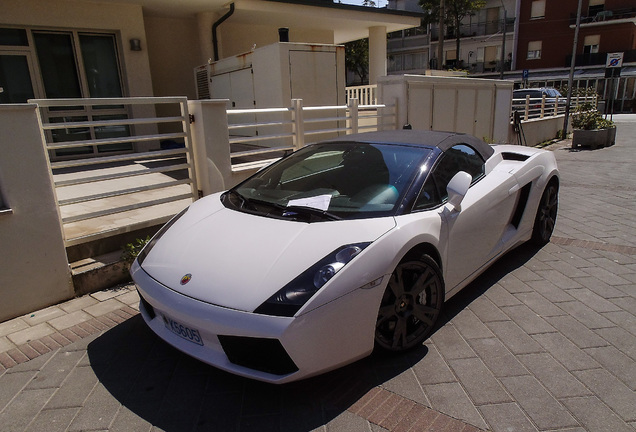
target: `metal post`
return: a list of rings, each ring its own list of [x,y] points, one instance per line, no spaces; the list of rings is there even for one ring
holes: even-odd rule
[[[568,86],[567,101],[565,109],[564,123],[563,130],[563,137],[566,138],[568,133],[568,127],[570,106],[572,91],[573,79],[575,68],[577,46],[578,40],[578,36],[580,27],[582,4],[582,0],[578,0],[577,16],[573,46],[572,56],[568,81]]]
[[[505,53],[506,35],[507,11],[503,5],[503,0],[502,2],[502,7],[504,11],[503,28],[502,48],[501,51],[501,64],[500,79],[503,81],[504,77]]]
[[[292,99],[292,111],[293,133],[293,144],[296,149],[297,150],[304,147],[305,143],[304,128],[303,103],[302,99]]]
[[[439,25],[438,53],[438,58],[437,69],[442,71],[443,56],[444,52],[443,48],[444,40],[444,29],[445,7],[445,0],[440,0]]]
[[[359,119],[358,104],[358,98],[353,98],[348,101],[348,105],[349,111],[351,134],[358,134]]]

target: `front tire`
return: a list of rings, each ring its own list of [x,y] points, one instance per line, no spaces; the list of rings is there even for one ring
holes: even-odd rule
[[[543,246],[549,242],[555,228],[558,208],[558,183],[555,181],[551,181],[546,187],[540,200],[535,219],[531,242],[538,246]]]
[[[444,299],[444,284],[442,274],[436,262],[429,255],[424,255],[418,259],[404,259],[394,270],[382,299],[376,323],[375,338],[376,345],[385,350],[396,352],[407,350],[421,344],[431,333],[439,315]]]

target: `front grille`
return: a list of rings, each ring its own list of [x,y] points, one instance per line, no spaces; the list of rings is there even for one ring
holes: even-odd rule
[[[275,339],[256,338],[235,336],[219,335],[218,337],[224,351],[230,362],[237,365],[264,372],[277,375],[285,375],[298,371],[298,368],[283,347],[279,340]]]

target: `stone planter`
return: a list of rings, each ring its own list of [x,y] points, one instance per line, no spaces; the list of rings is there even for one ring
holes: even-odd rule
[[[615,144],[616,132],[616,127],[611,127],[613,128],[608,128],[608,140],[606,144],[606,146],[611,146]]]
[[[605,147],[609,143],[614,141],[616,128],[612,128],[608,129],[600,129],[590,130],[574,129],[573,131],[572,148],[587,147],[593,149]],[[613,136],[610,142],[610,134],[613,133]]]

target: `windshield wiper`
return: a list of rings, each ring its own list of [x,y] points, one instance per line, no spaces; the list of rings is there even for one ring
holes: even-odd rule
[[[342,218],[326,211],[311,207],[293,205],[289,206],[267,201],[251,198],[245,198],[247,203],[253,205],[253,204],[267,206],[271,207],[281,212],[280,216],[286,219],[290,218],[297,219],[293,216],[302,215],[318,218],[321,220],[341,220]]]
[[[319,217],[323,219],[330,220],[342,220],[342,218],[334,214],[327,211],[311,207],[292,205],[294,206],[279,206],[284,209],[283,216],[290,216],[294,213],[307,214]]]
[[[265,214],[286,219],[298,219],[294,216],[308,216],[316,218],[320,220],[342,220],[342,218],[327,211],[311,207],[293,205],[289,206],[254,198],[245,197],[234,190],[230,190],[223,196],[229,198],[229,195],[238,199],[240,202],[239,208],[252,213]],[[264,207],[277,210],[281,214],[273,215],[271,211],[266,212],[257,207]]]

